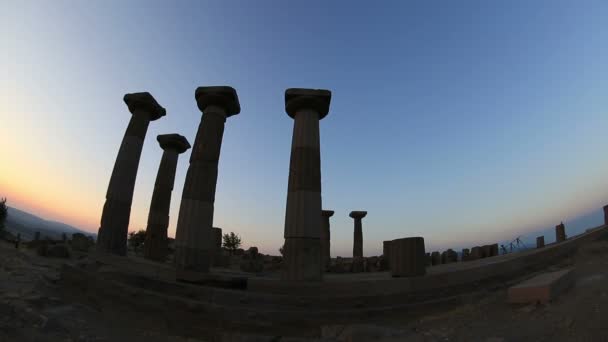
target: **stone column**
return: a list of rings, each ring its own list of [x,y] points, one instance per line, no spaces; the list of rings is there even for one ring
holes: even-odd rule
[[[475,260],[483,258],[483,252],[482,247],[478,246],[474,246],[476,247],[472,247],[471,251],[469,256],[470,260]]]
[[[392,241],[388,240],[390,241],[383,241],[383,261],[385,265],[386,268],[390,268],[389,260],[390,252],[390,242]]]
[[[224,266],[222,263],[222,244],[223,240],[222,233],[222,228],[212,227],[212,265],[217,267],[218,266]]]
[[[330,217],[334,215],[334,211],[328,210],[322,210],[321,215],[322,216],[320,237],[321,253],[321,266],[323,270],[329,269],[331,259],[330,248]]]
[[[100,227],[98,232],[97,245],[98,250],[120,255],[126,255],[128,228],[133,194],[141,153],[149,123],[166,115],[166,110],[157,103],[149,92],[126,94],[123,99],[132,114],[130,121],[122,141],[110,180],[102,213]]]
[[[319,121],[328,114],[331,97],[331,92],[327,90],[321,90],[290,88],[285,91],[285,101],[287,114],[294,119],[293,133],[290,162],[284,233],[285,242],[284,247],[284,271],[282,276],[284,280],[295,281],[320,281],[322,277],[321,264],[321,212],[322,208],[321,193],[321,178]]]
[[[367,215],[367,211],[353,211],[348,215],[354,219],[354,228],[353,251],[353,272],[362,272],[363,252],[363,247],[362,224],[362,219]],[[389,266],[390,264],[390,257],[389,259]]]
[[[608,205],[607,205],[603,207],[604,215],[604,224],[607,225],[608,225]]]
[[[441,263],[441,256],[440,252],[436,251],[431,253],[431,263],[433,266],[442,264]]]
[[[556,226],[556,242],[562,242],[566,240],[565,226],[564,225],[562,221],[560,224]]]
[[[168,241],[167,230],[169,223],[169,215],[171,199],[171,194],[173,189],[178,158],[179,154],[183,153],[191,147],[186,138],[178,134],[157,135],[157,140],[164,151],[161,160],[156,179],[149,212],[144,248],[144,257],[151,260],[160,261],[165,261],[168,250]]]
[[[469,260],[469,256],[470,250],[467,248],[463,249],[462,248],[462,252],[461,259],[463,261],[467,261]]]
[[[496,243],[491,245],[490,246],[490,256],[498,256],[499,252],[498,244]]]
[[[536,242],[537,248],[543,248],[545,246],[544,237],[545,236],[540,236],[536,238]]]
[[[411,237],[409,238],[405,238],[392,240],[391,244],[390,269],[392,277],[402,277],[421,276],[426,273],[426,257],[424,243],[424,239],[421,237]]]
[[[190,164],[186,175],[178,219],[175,244],[176,248],[175,258],[177,279],[191,281],[203,280],[210,267],[212,244],[211,230],[213,222],[214,204],[218,171],[218,165],[224,128],[227,117],[240,113],[240,107],[236,91],[232,87],[222,86],[200,87],[194,92],[198,107],[203,114],[198,129],[191,153]]]

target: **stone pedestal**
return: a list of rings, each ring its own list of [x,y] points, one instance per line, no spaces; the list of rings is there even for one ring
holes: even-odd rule
[[[424,239],[421,237],[412,237],[406,238],[392,240],[391,244],[390,265],[391,275],[394,277],[404,277],[421,276],[426,274],[426,256],[424,244]]]
[[[132,116],[122,141],[110,180],[101,217],[101,224],[98,232],[97,247],[99,251],[122,255],[126,255],[128,229],[130,217],[130,213],[134,189],[141,153],[149,123],[166,115],[166,110],[157,103],[150,93],[144,92],[124,95],[124,101],[127,105]]]
[[[321,192],[321,172],[319,122],[328,114],[331,97],[331,92],[326,90],[291,88],[285,91],[285,101],[287,114],[294,119],[293,135],[290,162],[284,234],[285,241],[284,248],[284,271],[281,278],[291,281],[320,281],[322,277],[321,242],[321,213],[322,209]]]
[[[196,88],[195,97],[198,107],[203,114],[192,149],[189,168],[186,175],[178,219],[175,244],[176,248],[175,258],[177,279],[189,281],[198,281],[204,279],[211,263],[212,243],[211,229],[213,222],[214,205],[220,153],[226,119],[231,116],[240,113],[240,107],[236,91],[232,87],[222,86]]]
[[[330,266],[331,259],[330,248],[330,217],[334,216],[334,211],[330,210],[322,210],[321,215],[322,216],[321,221],[320,244],[321,246],[321,266],[323,271],[327,270]]]
[[[168,239],[167,232],[169,221],[169,215],[171,199],[171,194],[173,189],[178,158],[179,154],[183,153],[191,147],[186,138],[178,134],[157,135],[157,140],[163,150],[163,154],[161,160],[156,179],[149,212],[144,248],[144,258],[161,262],[166,259],[168,251]]]
[[[353,211],[348,215],[354,219],[354,228],[353,251],[353,259],[358,257],[363,258],[363,248],[362,225],[362,219],[367,215],[367,211]]]
[[[536,247],[539,248],[543,248],[545,245],[544,236],[540,236],[536,238]]]
[[[556,242],[562,242],[566,240],[565,226],[564,225],[562,221],[559,225],[557,225],[555,229],[556,233]]]
[[[442,264],[441,263],[441,256],[440,252],[436,251],[431,253],[431,263],[433,266]]]

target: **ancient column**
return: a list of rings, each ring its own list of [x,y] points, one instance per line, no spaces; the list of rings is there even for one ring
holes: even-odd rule
[[[144,257],[151,260],[160,261],[165,261],[168,250],[168,239],[167,232],[169,221],[169,215],[171,199],[171,194],[173,189],[178,158],[179,154],[183,153],[191,147],[186,138],[178,134],[157,135],[157,139],[163,152],[154,187],[148,219],[144,247]]]
[[[406,238],[392,240],[391,245],[390,265],[391,276],[396,277],[403,277],[420,276],[426,274],[426,257],[424,243],[424,239],[421,237],[412,237]]]
[[[354,229],[353,252],[353,272],[362,272],[363,252],[363,247],[362,224],[362,219],[367,215],[367,211],[353,211],[348,215],[354,219]],[[389,259],[389,266],[390,264],[390,257]]]
[[[483,258],[483,252],[482,247],[478,246],[474,246],[476,247],[472,247],[469,257],[470,260],[474,260]]]
[[[132,114],[130,121],[123,138],[109,183],[101,218],[101,224],[98,232],[97,243],[98,250],[120,255],[126,255],[128,227],[129,223],[132,199],[139,162],[144,141],[150,121],[156,120],[167,114],[166,110],[157,103],[149,92],[125,94],[124,101]]]
[[[211,230],[213,222],[214,204],[218,171],[218,165],[224,128],[227,117],[240,113],[240,107],[236,91],[232,87],[222,86],[200,87],[196,89],[195,96],[198,107],[203,114],[198,129],[191,153],[190,162],[184,185],[177,225],[175,245],[176,278],[180,280],[195,281],[203,280],[210,267],[212,244]]]
[[[604,224],[607,225],[608,225],[608,205],[607,205],[603,207],[604,215]]]
[[[212,265],[217,267],[218,266],[225,266],[222,263],[222,244],[223,240],[222,233],[222,228],[212,227],[211,231],[212,237]]]
[[[559,225],[557,225],[555,230],[556,232],[556,242],[561,242],[566,240],[565,227],[562,221]]]
[[[463,249],[462,248],[461,260],[463,261],[467,261],[469,260],[470,250],[467,248]]]
[[[431,263],[433,266],[442,264],[441,263],[441,256],[440,252],[436,251],[431,253]]]
[[[318,281],[322,280],[321,263],[321,212],[322,208],[321,193],[321,179],[319,121],[328,114],[332,92],[325,90],[291,88],[286,90],[285,95],[286,112],[294,121],[289,173],[284,233],[285,242],[284,247],[284,271],[282,276],[284,280],[297,281]]]
[[[545,236],[540,236],[536,238],[536,242],[537,248],[541,248],[545,246],[544,237]]]
[[[322,210],[321,214],[322,218],[321,223],[320,242],[321,248],[321,266],[323,270],[329,269],[331,259],[330,252],[330,217],[334,215],[334,211],[328,210]]]
[[[491,245],[490,246],[490,256],[498,256],[499,252],[498,244],[496,243]]]

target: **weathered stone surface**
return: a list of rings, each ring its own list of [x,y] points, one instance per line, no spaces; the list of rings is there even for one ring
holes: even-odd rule
[[[106,194],[106,201],[103,208],[100,227],[98,233],[97,246],[100,251],[121,255],[126,255],[128,229],[132,199],[143,144],[150,121],[157,120],[167,113],[148,92],[141,93],[125,94],[124,99],[132,115],[119,150]]]
[[[394,277],[403,277],[420,276],[426,274],[426,256],[424,244],[424,239],[421,237],[412,237],[406,238],[392,240],[391,245],[390,267],[391,275]]]
[[[200,87],[195,91],[195,97],[198,106],[203,114],[198,129],[190,157],[190,164],[186,176],[176,231],[176,245],[175,262],[179,279],[180,275],[190,275],[194,272],[207,273],[212,262],[214,252],[212,230],[215,196],[218,172],[218,166],[226,118],[233,115],[240,113],[240,106],[236,92],[233,88],[224,86]],[[181,270],[189,272],[179,272]]]
[[[567,237],[565,231],[565,226],[562,221],[559,225],[557,225],[555,229],[556,233],[556,242],[561,242],[565,241]]]
[[[482,247],[478,246],[476,246],[471,249],[470,256],[469,255],[470,260],[476,260],[484,257]]]
[[[364,258],[362,257],[353,257],[352,262],[352,267],[351,272],[356,273],[363,272],[364,270]]]
[[[386,261],[387,267],[391,267],[389,265],[390,247],[390,240],[386,241],[383,241],[383,257],[384,257]]]
[[[327,261],[327,257],[322,250],[321,243],[322,215],[319,120],[328,113],[331,96],[331,92],[324,90],[319,90],[292,88],[285,91],[285,104],[288,115],[294,119],[293,136],[292,140],[284,234],[285,241],[284,248],[284,271],[281,278],[289,280],[321,281],[324,265]],[[323,250],[328,250],[324,244]]]
[[[574,277],[571,269],[562,270],[554,272],[544,273],[512,287],[508,291],[508,299],[510,303],[546,303],[552,300],[558,295],[570,287],[574,282]]]
[[[211,231],[212,239],[212,265],[216,267],[223,267],[227,266],[224,259],[222,257],[222,228],[212,227]]]
[[[544,236],[540,236],[536,238],[536,247],[539,248],[543,248],[545,245]]]
[[[485,258],[490,257],[492,254],[492,246],[490,245],[486,245],[482,246],[482,257]]]

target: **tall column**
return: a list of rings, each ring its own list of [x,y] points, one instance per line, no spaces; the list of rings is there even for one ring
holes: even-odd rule
[[[561,242],[566,240],[565,226],[562,221],[560,224],[556,226],[556,242]]]
[[[367,211],[353,211],[348,215],[354,219],[354,229],[353,252],[353,265],[352,272],[363,272],[363,247],[362,224],[362,218],[366,217]],[[391,260],[389,256],[389,267],[391,267],[390,264]]]
[[[334,211],[330,210],[322,210],[321,215],[322,216],[320,237],[321,253],[321,266],[323,270],[329,269],[331,259],[330,248],[330,217],[334,215]]]
[[[173,189],[178,158],[179,154],[183,153],[191,147],[186,138],[178,134],[157,135],[157,140],[164,151],[161,160],[156,179],[149,212],[148,221],[144,246],[144,257],[151,260],[162,261],[166,260],[168,244],[167,232],[171,199],[171,194]]]
[[[166,110],[157,103],[149,92],[126,94],[123,99],[132,114],[130,121],[122,141],[110,180],[102,213],[101,224],[98,232],[97,245],[98,250],[120,255],[126,255],[127,239],[129,221],[134,188],[139,162],[144,141],[150,121],[156,120],[167,114]]]
[[[284,248],[284,265],[283,279],[293,281],[320,281],[322,277],[321,264],[321,212],[322,208],[321,193],[321,179],[319,121],[328,114],[331,97],[331,92],[326,90],[291,88],[285,91],[285,101],[287,114],[294,119],[288,186],[284,234],[285,241]]]
[[[176,248],[175,260],[176,264],[176,277],[181,280],[194,281],[202,280],[209,269],[211,261],[212,241],[211,230],[213,222],[214,204],[218,171],[218,165],[225,123],[227,117],[240,113],[240,106],[235,88],[224,86],[199,87],[194,94],[199,109],[203,113],[191,153],[190,162],[185,181],[178,219],[175,244]]]

